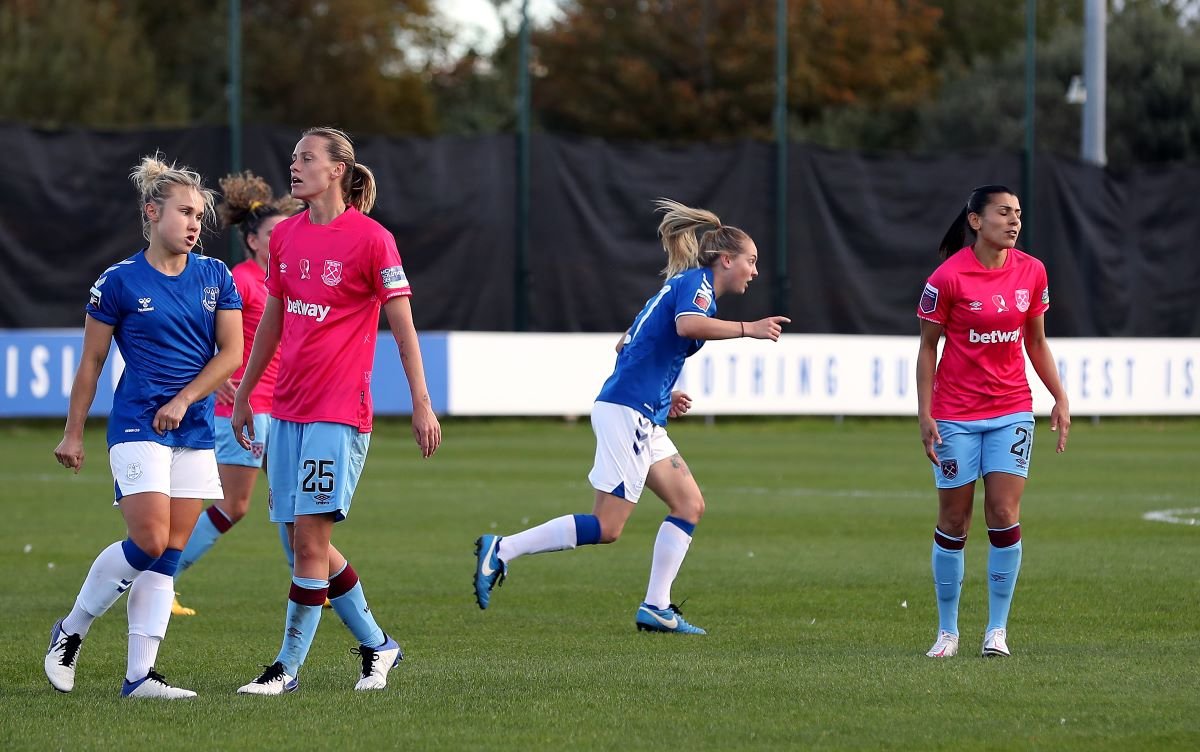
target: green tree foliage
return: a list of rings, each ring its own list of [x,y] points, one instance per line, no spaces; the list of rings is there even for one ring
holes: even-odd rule
[[[1107,38],[1107,151],[1110,164],[1119,168],[1142,162],[1200,159],[1200,41],[1196,25],[1181,20],[1175,7],[1156,2],[1128,2],[1121,11],[1111,14]],[[1017,47],[997,59],[980,61],[968,72],[947,82],[939,99],[922,109],[919,148],[940,151],[985,147],[1020,150],[1024,135],[1024,51]],[[1080,27],[1065,27],[1038,49],[1035,122],[1038,147],[1059,153],[1079,154],[1081,126],[1080,106],[1065,102],[1065,93],[1072,76],[1082,74],[1083,33]]]
[[[245,103],[246,119],[299,126],[326,123],[360,131],[430,135],[437,128],[433,100],[425,81],[428,58],[445,45],[445,36],[435,25],[430,0],[336,0],[244,0]]]
[[[5,83],[0,90],[0,118],[50,126],[79,125],[97,127],[224,123],[228,113],[227,7],[226,3],[169,3],[158,0],[5,0],[0,6],[0,73]],[[436,118],[426,79],[429,62],[444,48],[447,37],[437,26],[430,0],[243,0],[243,112],[246,120],[300,126],[327,122],[356,131],[429,134],[435,131]]]
[[[0,119],[23,121],[49,127],[79,124],[100,127],[134,124],[163,125],[184,121],[188,111],[187,97],[176,91],[162,91],[155,83],[160,68],[153,48],[145,44],[139,21],[115,0],[11,0],[0,5]]]
[[[540,122],[550,129],[611,137],[686,140],[767,137],[772,131],[775,53],[775,3],[740,0],[572,0],[563,4],[561,18],[534,36],[538,77],[533,91]],[[936,36],[937,10],[922,0],[843,0],[833,3],[810,0],[789,0],[789,110],[794,122],[802,126],[819,121],[829,107],[912,107],[931,95],[937,82],[929,49]]]

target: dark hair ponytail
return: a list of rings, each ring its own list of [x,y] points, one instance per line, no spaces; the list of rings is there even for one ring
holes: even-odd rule
[[[967,220],[970,213],[982,214],[992,195],[1003,193],[1014,195],[1016,194],[1005,186],[994,184],[981,186],[973,189],[965,205],[945,234],[939,246],[939,253],[941,258],[945,259],[965,246],[968,231],[975,235]]]

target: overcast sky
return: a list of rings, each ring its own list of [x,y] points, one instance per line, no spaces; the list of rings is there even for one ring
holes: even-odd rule
[[[492,0],[436,0],[438,8],[457,30],[459,41],[464,47],[474,45],[480,49],[491,50],[500,35],[500,24]],[[557,8],[556,0],[529,0],[530,15],[536,23],[552,16]],[[504,10],[514,15],[520,12],[520,0],[508,0],[504,6]]]

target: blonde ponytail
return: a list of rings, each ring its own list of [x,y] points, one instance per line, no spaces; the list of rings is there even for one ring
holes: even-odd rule
[[[722,255],[736,255],[740,253],[742,245],[750,237],[739,228],[723,225],[716,214],[708,210],[693,208],[667,198],[660,198],[655,201],[656,211],[665,213],[657,230],[668,259],[667,265],[662,272],[667,279],[688,269],[711,265]],[[713,227],[697,238],[696,229],[706,226]]]

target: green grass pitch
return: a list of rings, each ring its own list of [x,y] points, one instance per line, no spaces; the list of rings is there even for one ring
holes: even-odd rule
[[[1024,561],[1010,622],[1010,660],[977,657],[986,617],[986,541],[979,488],[961,609],[962,653],[949,661],[924,658],[937,626],[929,559],[936,500],[914,420],[721,419],[712,424],[693,416],[672,426],[672,436],[705,491],[708,507],[674,590],[689,620],[710,630],[706,638],[636,633],[632,617],[645,591],[652,541],[666,508],[647,492],[618,544],[520,559],[483,613],[472,599],[473,541],[482,532],[510,533],[558,515],[590,511],[592,436],[587,422],[454,420],[444,424],[445,442],[434,460],[421,461],[405,421],[380,422],[349,520],[336,528],[334,541],[356,565],[375,615],[408,654],[382,693],[355,694],[354,642],[332,612],[326,612],[296,693],[280,698],[237,697],[233,691],[272,661],[279,645],[289,579],[260,484],[249,515],[176,585],[198,616],[173,618],[158,666],[172,681],[200,692],[193,702],[122,701],[126,619],[122,602],[95,624],[81,651],[77,686],[69,696],[52,691],[41,668],[49,627],[68,610],[94,556],[125,530],[111,499],[102,427],[96,422],[87,435],[88,463],[77,478],[55,464],[52,453],[62,427],[46,423],[0,424],[0,463],[5,491],[0,529],[0,750],[658,749],[1199,749],[1200,737],[1200,526],[1145,521],[1147,511],[1200,507],[1200,421],[1076,420],[1068,453],[1056,457],[1045,420],[1039,422],[1032,475],[1023,503]]]

